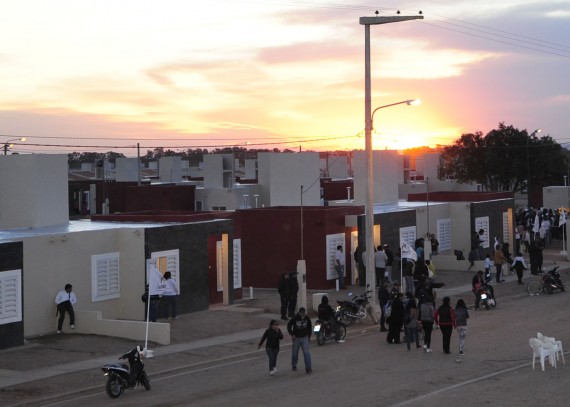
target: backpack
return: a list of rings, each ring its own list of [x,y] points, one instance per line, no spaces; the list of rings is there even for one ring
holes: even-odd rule
[[[392,304],[392,300],[389,300],[384,306],[384,314],[385,318],[387,318],[391,316]]]

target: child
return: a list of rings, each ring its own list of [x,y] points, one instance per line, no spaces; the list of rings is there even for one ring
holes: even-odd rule
[[[492,280],[492,278],[491,271],[490,271],[492,263],[491,264],[490,254],[487,254],[485,260],[485,282],[488,283]]]
[[[269,360],[269,373],[272,377],[277,371],[276,367],[277,357],[280,347],[278,342],[284,338],[276,320],[271,320],[269,327],[264,333],[258,345],[258,350],[262,346],[266,339],[267,340],[266,347],[266,352],[268,356]]]

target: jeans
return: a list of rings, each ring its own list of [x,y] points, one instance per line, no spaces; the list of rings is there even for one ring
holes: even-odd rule
[[[339,289],[343,289],[345,288],[344,277],[344,265],[340,265],[339,267],[338,265],[334,267],[336,271],[338,276],[339,285]]]
[[[415,290],[414,279],[413,281],[413,276],[404,276],[404,278],[406,286],[405,291],[413,294]]]
[[[422,327],[424,331],[424,344],[429,350],[431,347],[431,337],[433,329],[434,322],[432,321],[422,321]]]
[[[277,358],[280,349],[278,348],[274,348],[266,347],[266,352],[268,356],[269,362],[269,369],[270,371],[276,368]]]
[[[420,348],[419,340],[418,329],[416,328],[411,328],[405,327],[406,339],[407,349],[410,350],[410,344],[415,337],[416,348]]]
[[[311,362],[311,356],[309,352],[309,336],[300,337],[300,338],[296,337],[293,339],[292,358],[292,367],[297,367],[299,348],[301,347],[303,352],[305,368],[308,369],[312,369]]]
[[[385,277],[384,278],[385,272],[385,268],[383,268],[375,267],[376,285],[376,287],[380,287],[381,284]]]
[[[496,270],[496,282],[499,283],[501,279],[502,264],[495,264]]]

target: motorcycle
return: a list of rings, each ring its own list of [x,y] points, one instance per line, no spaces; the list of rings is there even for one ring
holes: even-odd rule
[[[552,269],[546,270],[541,278],[542,280],[543,289],[549,294],[552,294],[554,290],[560,289],[563,293],[565,291],[565,287],[561,280],[561,277],[557,270],[560,266],[554,266]]]
[[[495,308],[497,303],[492,290],[488,284],[486,284],[479,290],[480,298],[481,298],[480,303],[482,307],[485,307],[485,309]]]
[[[369,301],[370,300],[372,291],[369,290],[356,296],[351,300],[337,300],[337,310],[339,316],[337,320],[347,325],[351,325],[364,319],[369,315],[375,324],[378,320]],[[349,297],[353,295],[353,293],[348,293]]]
[[[129,367],[124,363],[114,363],[105,365],[101,369],[108,378],[106,384],[106,392],[109,397],[115,399],[121,396],[121,395],[125,390],[137,388],[140,383],[148,392],[151,388],[150,381],[144,369],[144,364],[140,361],[146,354],[147,351],[137,345],[137,347],[118,358],[121,359],[129,359]],[[135,364],[137,365],[138,371],[136,379],[134,383],[131,383],[130,378],[131,369],[133,369]]]
[[[319,346],[323,346],[327,340],[335,340],[335,333],[331,325],[327,321],[323,321],[319,319],[315,323],[313,328],[313,332],[315,333],[317,343]],[[340,335],[340,340],[344,340],[346,336],[346,327],[344,323],[337,321],[339,331]]]

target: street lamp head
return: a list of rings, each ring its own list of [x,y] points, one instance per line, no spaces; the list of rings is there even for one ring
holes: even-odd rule
[[[421,99],[414,99],[412,100],[407,100],[406,103],[408,105],[412,105],[416,106],[421,104],[422,103]]]
[[[535,130],[530,134],[530,137],[533,137],[537,134],[541,132],[541,129],[540,128]]]

